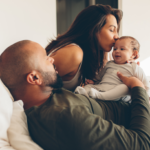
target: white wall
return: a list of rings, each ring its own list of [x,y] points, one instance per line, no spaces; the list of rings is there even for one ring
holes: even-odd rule
[[[48,43],[49,39],[54,38],[56,35],[56,0],[0,0],[0,53],[2,53],[5,48],[14,43],[21,40],[28,39],[37,42],[43,46],[44,48]]]
[[[121,35],[129,35],[135,37],[139,42],[141,46],[140,49],[140,58],[137,60],[139,60],[141,65],[140,65],[144,70],[146,74],[146,75],[150,76],[150,15],[150,0],[118,0],[119,4],[119,9],[120,7],[123,11],[122,29],[121,33],[123,34]]]
[[[47,45],[49,39],[55,38],[56,34],[56,0],[0,0],[0,55],[4,49],[15,42],[22,40],[27,39],[37,42],[44,47]],[[140,62],[142,67],[147,75],[150,76],[150,38],[150,16],[149,18],[150,10],[150,0],[118,0],[119,4],[119,8],[123,10],[123,17],[121,30],[120,35],[130,35],[134,37],[139,41],[141,46],[140,51],[140,58],[138,59]]]

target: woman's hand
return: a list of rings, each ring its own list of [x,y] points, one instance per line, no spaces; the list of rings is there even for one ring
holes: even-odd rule
[[[124,76],[119,72],[117,72],[118,77],[122,80],[122,82],[128,86],[128,87],[132,89],[132,88],[137,86],[141,87],[145,89],[144,85],[138,78],[134,77],[128,77]]]
[[[86,79],[85,84],[85,85],[90,84],[94,84],[94,81],[89,79]]]

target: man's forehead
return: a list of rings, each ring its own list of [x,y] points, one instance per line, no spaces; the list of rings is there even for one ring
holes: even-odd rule
[[[23,47],[28,47],[28,49],[32,49],[30,48],[34,49],[32,48],[38,48],[40,45],[38,43],[34,42],[31,41],[31,42],[25,44]]]
[[[31,43],[26,43],[28,44],[24,45],[24,49],[34,53],[45,53],[45,49],[39,44],[35,42],[29,42]]]
[[[39,64],[42,62],[44,57],[42,57],[46,55],[45,49],[39,44],[35,42],[32,42],[27,44],[24,46],[24,52],[26,53],[27,57],[27,61],[29,65],[33,70],[33,68],[35,69],[39,68]]]

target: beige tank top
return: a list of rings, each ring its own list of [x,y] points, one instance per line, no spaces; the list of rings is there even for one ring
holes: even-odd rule
[[[66,90],[67,89],[71,91],[74,91],[77,86],[79,86],[82,80],[81,73],[80,71],[82,63],[79,65],[79,67],[76,74],[75,75],[71,80],[67,81],[63,81],[63,86]],[[52,56],[50,55],[55,52],[61,48],[62,47],[59,47],[55,49],[51,52],[50,53],[48,56]],[[75,45],[79,47],[80,46],[74,43],[71,43],[71,45]]]

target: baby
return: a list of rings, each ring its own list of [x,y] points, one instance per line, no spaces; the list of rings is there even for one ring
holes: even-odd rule
[[[129,36],[123,36],[116,41],[112,54],[114,60],[112,61],[107,62],[106,66],[104,67],[100,73],[99,78],[100,83],[96,85],[90,84],[89,84],[83,87],[83,88],[79,86],[75,89],[75,93],[83,94],[84,95],[89,96],[95,99],[110,100],[117,100],[121,99],[125,101],[129,101],[131,98],[128,87],[121,81],[117,75],[118,70],[120,72],[127,77],[134,76],[141,80],[143,83],[147,91],[148,95],[150,95],[150,87],[149,82],[147,78],[142,69],[134,62],[130,63],[126,63],[129,61],[134,59],[138,55],[139,49],[140,46],[138,41],[134,38]]]

